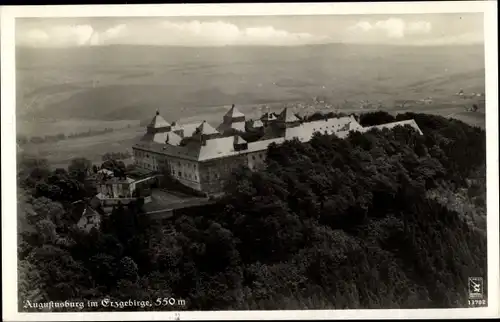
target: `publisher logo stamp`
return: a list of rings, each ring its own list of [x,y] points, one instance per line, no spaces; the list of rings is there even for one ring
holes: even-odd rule
[[[481,277],[469,277],[468,281],[469,291],[469,299],[483,299],[483,278]]]

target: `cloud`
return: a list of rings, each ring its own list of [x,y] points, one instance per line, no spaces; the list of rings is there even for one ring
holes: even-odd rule
[[[430,22],[424,21],[417,21],[419,22],[415,22],[409,23],[407,28],[408,32],[413,33],[421,33],[425,34],[431,32],[432,28],[432,24]]]
[[[105,44],[111,40],[115,39],[119,37],[127,32],[127,26],[124,24],[120,24],[107,29],[105,31],[101,32],[94,32],[90,40],[89,45],[96,46],[100,45]]]
[[[162,28],[167,32],[182,35],[182,38],[187,37],[202,44],[212,43],[216,45],[297,45],[311,43],[316,43],[324,41],[324,37],[320,37],[307,33],[293,33],[283,30],[278,30],[271,26],[241,28],[233,24],[221,21],[213,22],[206,22],[193,21],[185,23],[178,23],[166,22],[162,23]]]
[[[424,46],[445,45],[465,45],[484,44],[484,35],[481,33],[476,33],[472,32],[470,33],[465,33],[457,35],[448,36],[444,36],[433,39],[429,39],[421,40],[414,44]]]
[[[145,23],[132,25],[128,24],[120,24],[101,31],[96,31],[90,26],[60,26],[44,30],[40,29],[30,30],[23,34],[19,43],[31,45],[64,46],[77,46],[90,45],[94,46],[116,44],[153,45],[189,46],[215,46],[238,45],[267,45],[288,46],[329,42],[328,37],[313,35],[309,33],[299,33],[276,29],[271,26],[263,26],[242,28],[234,24],[222,21],[204,22],[194,21],[180,22],[165,21],[158,23]]]
[[[405,38],[404,37],[409,34],[425,34],[429,33],[432,29],[432,23],[425,21],[420,21],[407,23],[403,19],[397,18],[390,18],[386,20],[381,20],[371,23],[367,21],[361,21],[350,27],[349,30],[355,32],[364,32],[362,33],[371,32],[381,32],[390,38],[397,39]]]
[[[66,46],[79,46],[84,45],[89,42],[94,31],[91,25],[69,25],[65,26],[57,26],[41,29],[31,29],[26,32],[20,34],[18,38],[18,42],[23,45],[44,46],[51,46],[55,47]]]

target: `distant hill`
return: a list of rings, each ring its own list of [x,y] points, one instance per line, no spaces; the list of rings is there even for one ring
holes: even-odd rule
[[[205,107],[234,104],[260,104],[270,102],[307,100],[319,95],[335,102],[347,100],[368,100],[388,102],[404,99],[421,99],[428,96],[446,99],[462,88],[466,91],[484,91],[484,50],[482,46],[441,47],[368,46],[335,44],[331,45],[291,47],[242,47],[196,48],[136,46],[116,46],[56,49],[18,48],[16,53],[17,75],[17,111],[20,119],[47,118],[62,120],[78,118],[92,120],[141,120],[147,118],[159,107],[168,119],[200,115]]]

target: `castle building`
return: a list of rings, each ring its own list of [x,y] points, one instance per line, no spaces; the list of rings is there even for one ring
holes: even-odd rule
[[[287,140],[297,139],[302,142],[308,142],[316,132],[336,135],[342,138],[347,136],[352,131],[366,131],[374,127],[363,128],[353,116],[336,118],[326,118],[322,120],[307,122],[302,120],[293,113],[291,109],[285,108],[280,114],[266,113],[258,120],[249,120],[233,105],[223,117],[221,124],[215,129],[206,121],[196,124],[170,124],[161,117],[158,111],[146,130],[145,134],[138,143],[133,146],[135,164],[140,168],[154,172],[167,173],[174,179],[195,190],[210,194],[216,194],[221,192],[225,183],[235,168],[243,165],[253,170],[264,167],[268,146],[273,143],[281,144]],[[249,130],[258,128],[265,129],[262,138],[254,142],[248,142],[239,135]],[[399,125],[409,125],[421,132],[414,120],[374,126],[381,128],[389,128]]]

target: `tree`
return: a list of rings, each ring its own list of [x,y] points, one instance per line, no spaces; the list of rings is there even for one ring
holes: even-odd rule
[[[137,272],[138,274],[138,268],[136,263],[129,257],[124,257],[120,260],[118,273],[120,278],[132,281],[136,281],[138,277]]]
[[[118,277],[117,272],[118,274],[117,264],[116,266],[115,258],[109,255],[100,253],[91,257],[89,261],[89,267],[93,277],[98,284],[105,286],[109,289],[115,284]]]
[[[56,227],[54,223],[48,219],[44,219],[36,223],[36,228],[38,232],[38,234],[42,244],[54,244],[59,237],[56,231]]]
[[[102,163],[101,167],[102,169],[106,169],[114,172],[114,175],[119,177],[124,176],[126,172],[126,168],[125,164],[121,161],[118,161],[114,159],[109,159]]]
[[[82,265],[74,260],[69,252],[56,246],[48,245],[44,245],[34,249],[26,258],[26,262],[32,264],[27,266],[28,269],[32,269],[32,273],[37,272],[37,281],[41,287],[46,292],[47,300],[64,300],[78,296],[81,289],[89,288],[89,284],[88,273]],[[64,288],[65,292],[61,292]]]
[[[375,112],[364,113],[360,115],[359,123],[363,126],[368,126],[379,125],[387,123],[390,123],[395,121],[394,117],[388,113],[384,111],[377,111]]]
[[[85,158],[76,158],[72,160],[71,160],[70,164],[68,167],[68,171],[73,177],[77,178],[78,181],[83,182],[87,176],[90,171],[92,166],[92,162],[89,160]]]

